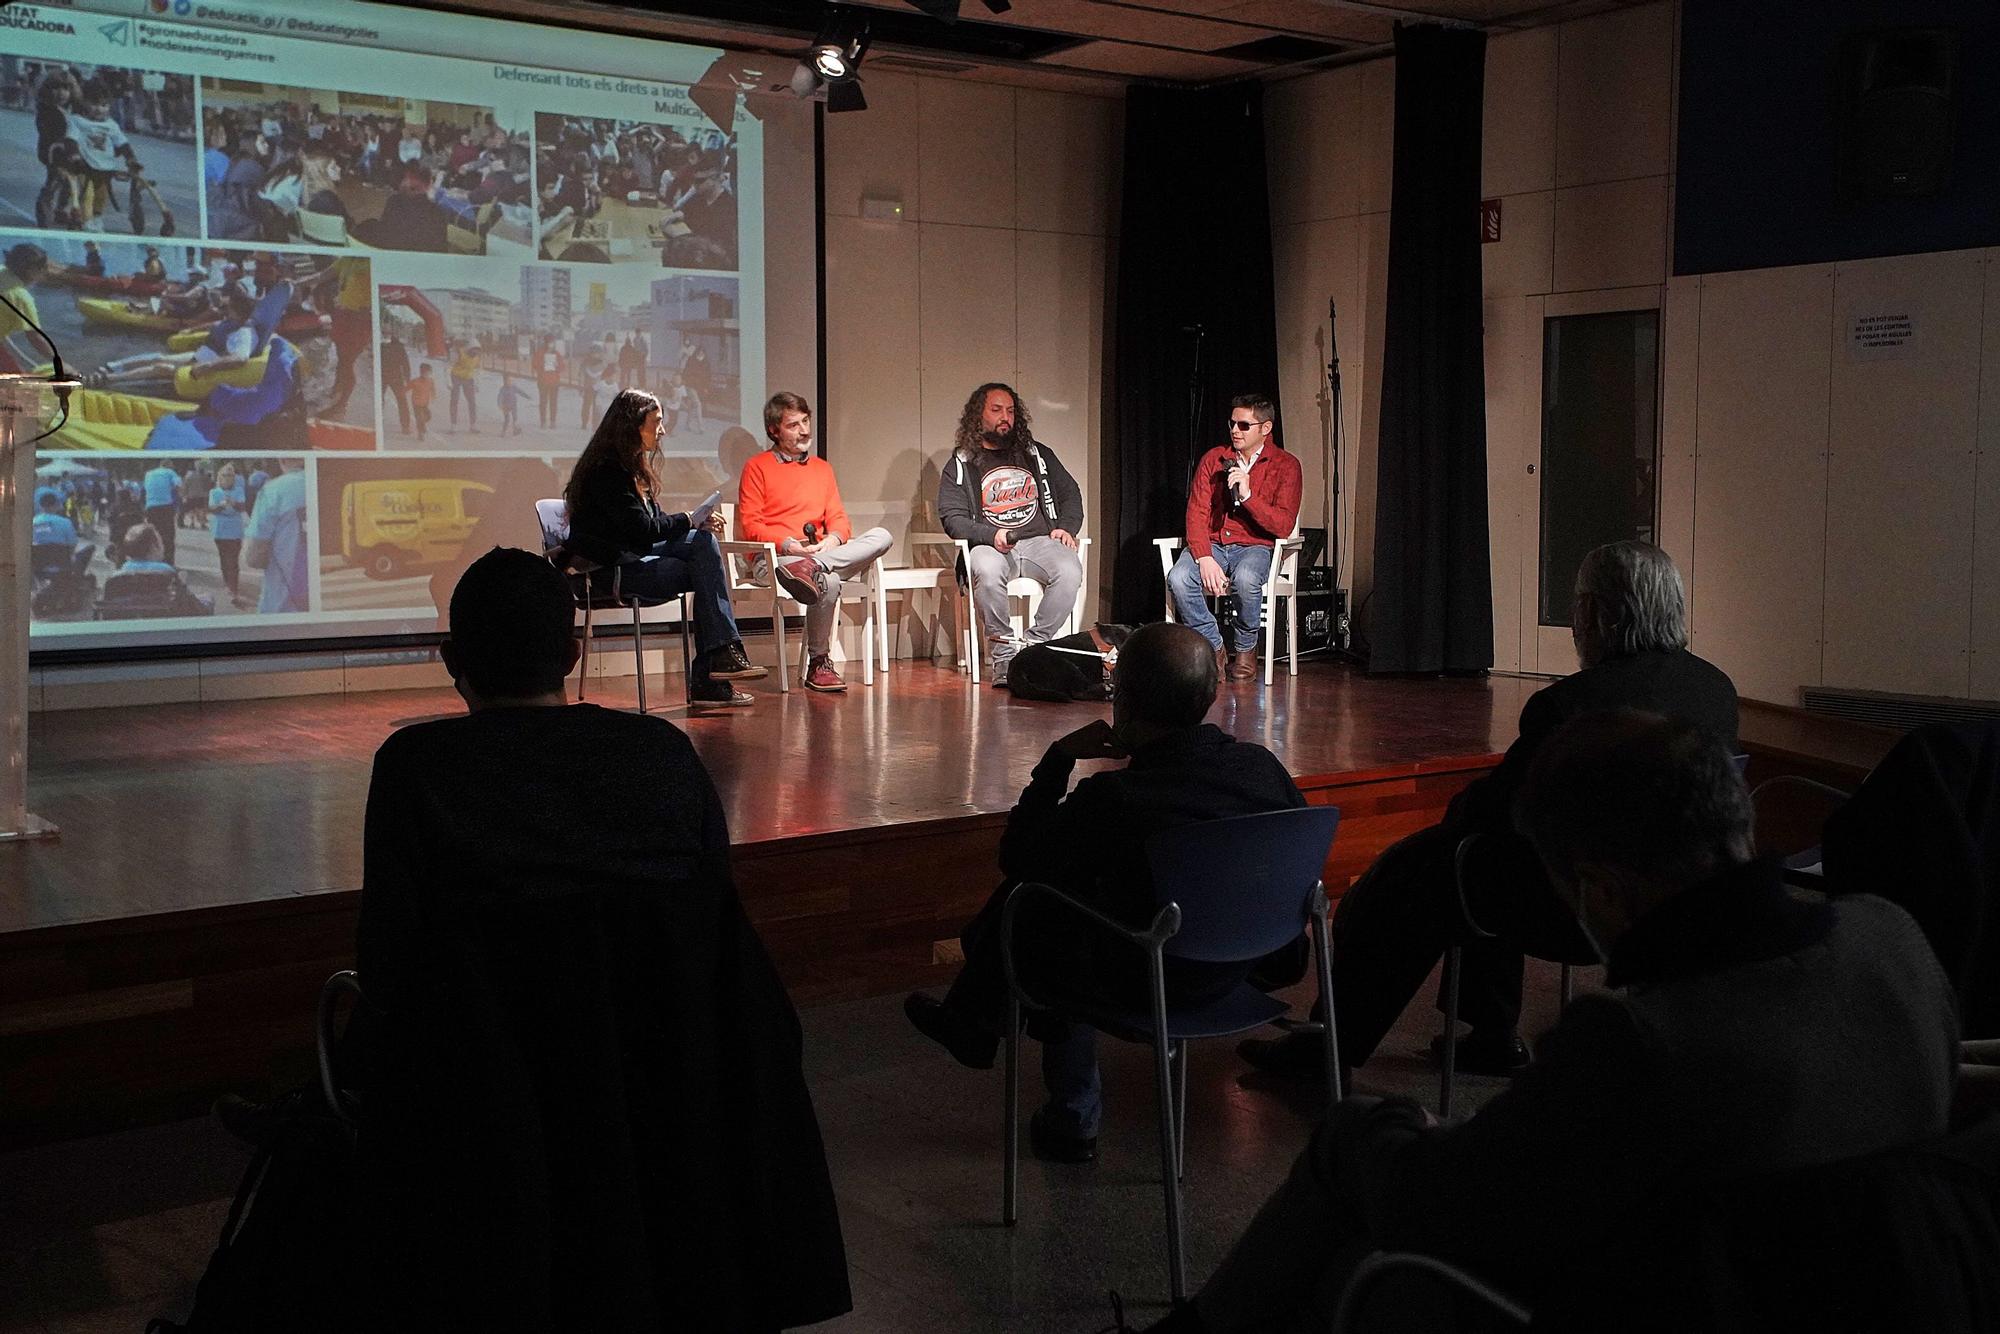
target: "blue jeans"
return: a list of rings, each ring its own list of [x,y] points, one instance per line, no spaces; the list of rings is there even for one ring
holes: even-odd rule
[[[645,597],[670,600],[692,591],[696,650],[702,654],[735,643],[740,637],[729,602],[727,578],[716,537],[705,529],[654,545],[650,558],[621,565],[621,588]],[[698,676],[706,674],[699,661],[694,668]]]
[[[1239,607],[1232,651],[1245,652],[1255,648],[1261,621],[1263,590],[1269,576],[1273,552],[1272,546],[1214,544],[1211,553],[1229,579]],[[1167,578],[1169,590],[1180,621],[1202,635],[1214,648],[1223,648],[1222,636],[1206,600],[1196,559],[1185,548]]]
[[[1102,1109],[1100,1073],[1096,1053],[1096,1030],[1080,1024],[1071,1024],[1069,1036],[1059,1041],[1042,1041],[1042,1071],[1048,1099],[1044,1109],[1045,1120],[1059,1133],[1085,1138],[1097,1137]]]

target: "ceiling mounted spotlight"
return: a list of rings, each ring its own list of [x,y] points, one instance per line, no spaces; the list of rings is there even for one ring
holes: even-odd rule
[[[872,38],[866,16],[835,6],[829,6],[814,40],[801,57],[788,87],[798,97],[824,101],[829,112],[863,110],[867,106],[858,81],[860,66]]]
[[[870,40],[868,21],[865,17],[837,7],[829,7],[818,34],[807,52],[806,61],[820,78],[831,84],[856,77]]]

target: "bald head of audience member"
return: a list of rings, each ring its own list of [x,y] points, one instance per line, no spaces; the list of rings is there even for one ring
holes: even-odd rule
[[[522,550],[496,547],[472,563],[460,578],[449,603],[449,637],[440,647],[441,658],[469,709],[539,705],[561,706],[566,702],[562,683],[579,656],[579,645],[573,634],[574,604],[567,580],[546,559]]]
[[[1214,652],[1201,635],[1185,626],[1169,622],[1142,626],[1130,636],[1120,650],[1113,676],[1113,724],[1121,743],[1127,750],[1166,733],[1194,727],[1202,721],[1215,700],[1218,683]]]
[[[1586,714],[1561,727],[1538,753],[1515,809],[1515,823],[1536,849],[1558,893],[1570,905],[1600,955],[1607,955],[1618,939],[1638,921],[1674,898],[1754,856],[1753,813],[1748,793],[1729,750],[1688,723],[1633,709]]]

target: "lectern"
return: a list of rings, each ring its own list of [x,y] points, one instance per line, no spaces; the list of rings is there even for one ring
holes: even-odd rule
[[[0,374],[0,722],[4,722],[4,737],[0,737],[0,842],[50,837],[59,832],[54,824],[26,812],[26,787],[29,640],[32,588],[31,545],[35,467],[33,442],[58,410],[57,391],[79,388],[77,381],[55,381],[30,375]]]

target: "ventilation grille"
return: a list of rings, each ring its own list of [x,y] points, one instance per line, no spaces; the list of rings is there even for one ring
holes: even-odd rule
[[[1803,706],[1807,711],[1900,730],[1931,724],[1970,724],[2000,722],[2000,702],[1817,687],[1806,687],[1802,689]]]

